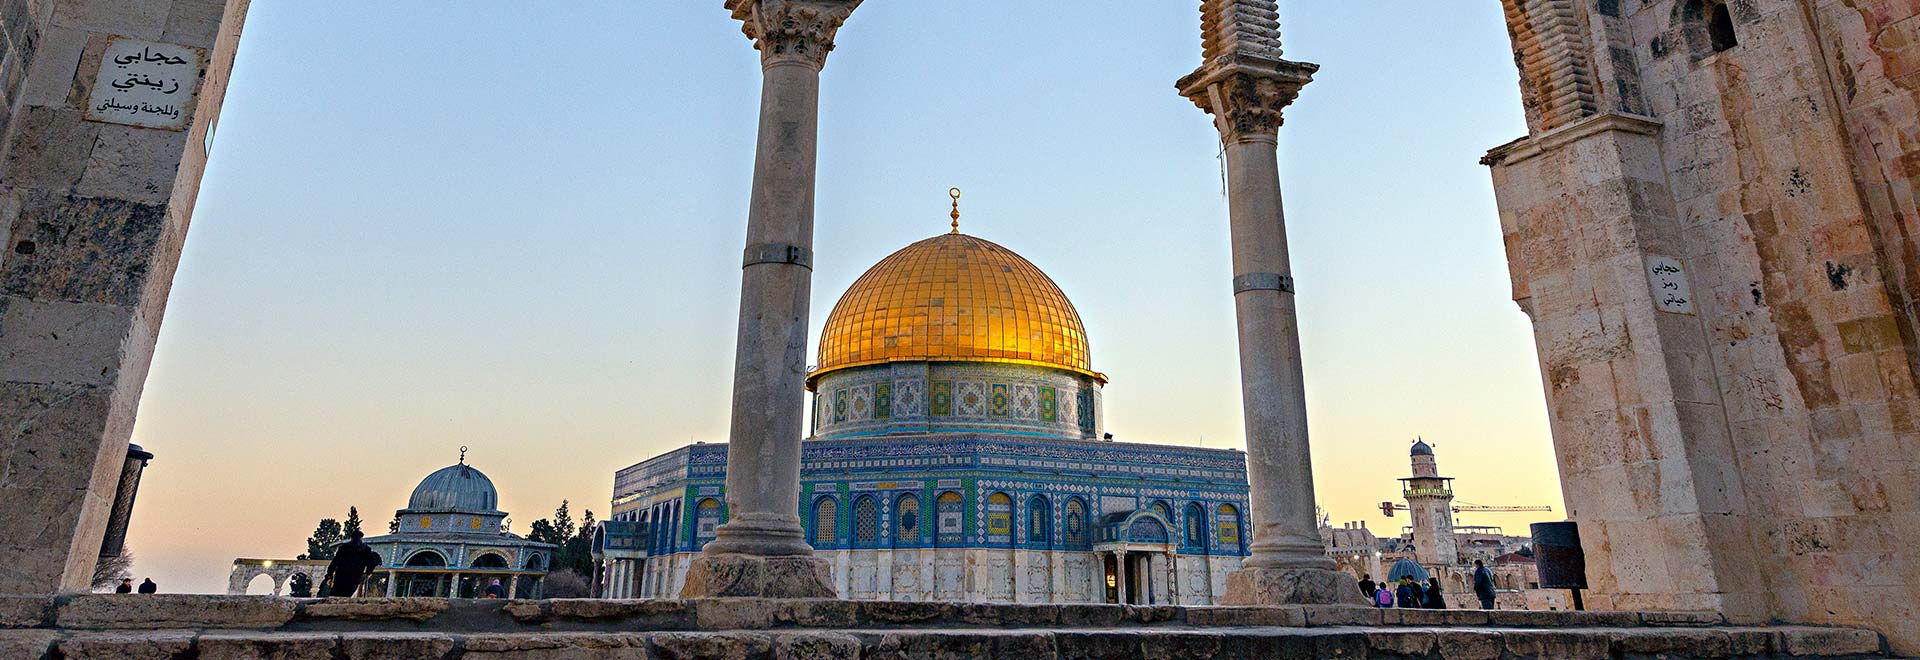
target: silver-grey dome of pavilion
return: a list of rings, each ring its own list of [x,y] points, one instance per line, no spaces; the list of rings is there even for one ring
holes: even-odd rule
[[[427,476],[412,492],[407,508],[411,510],[445,510],[469,512],[490,512],[496,510],[498,498],[496,489],[489,478],[475,468],[463,463],[440,469]]]

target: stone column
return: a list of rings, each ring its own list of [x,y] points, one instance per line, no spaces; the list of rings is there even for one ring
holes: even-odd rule
[[[387,573],[387,582],[385,586],[385,596],[390,597],[396,596],[397,590],[397,572],[389,570]]]
[[[1360,603],[1326,554],[1317,529],[1293,281],[1288,257],[1276,152],[1283,111],[1311,79],[1318,65],[1281,60],[1277,17],[1272,0],[1206,0],[1202,9],[1207,61],[1176,84],[1181,94],[1213,116],[1225,148],[1236,303],[1251,501],[1252,542],[1243,568],[1231,575],[1223,604]]]
[[[861,0],[727,0],[726,5],[762,56],[763,72],[761,111],[744,261],[726,490],[730,518],[689,569],[682,596],[834,597],[831,565],[811,555],[798,514],[798,502],[812,251],[819,76],[837,31]]]
[[[86,590],[102,543],[145,379],[206,160],[207,137],[223,99],[248,0],[70,0],[7,3],[3,52],[7,75],[0,77],[0,287],[0,492],[0,593],[45,593]],[[154,82],[157,88],[143,85],[115,86],[135,79]]]

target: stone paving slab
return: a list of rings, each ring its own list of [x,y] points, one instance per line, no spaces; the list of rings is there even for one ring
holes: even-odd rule
[[[1883,658],[1880,636],[1866,631],[1807,627],[1585,627],[1556,629],[1488,627],[1231,626],[1205,627],[1170,625],[1157,627],[866,628],[835,630],[772,630],[616,632],[539,632],[450,634],[426,632],[343,632],[339,633],[175,630],[101,632],[18,629],[0,631],[0,655],[10,659],[151,658],[158,660],[245,660],[275,658],[284,660],[461,659],[522,658],[548,659],[621,658],[637,659],[726,658],[741,660],[896,660],[990,658],[1025,660],[1297,658],[1377,658],[1439,660],[1558,658]]]

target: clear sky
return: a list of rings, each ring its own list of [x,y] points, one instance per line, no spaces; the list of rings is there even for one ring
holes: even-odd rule
[[[285,558],[301,552],[312,527],[356,504],[376,532],[429,471],[453,463],[459,446],[499,487],[515,531],[558,504],[605,514],[614,470],[693,440],[724,441],[759,85],[758,57],[718,1],[508,3],[264,2],[253,6],[133,439],[158,454],[145,477],[130,542],[137,576],[153,576],[167,591],[220,591],[235,556]],[[1205,115],[1171,86],[1199,63],[1197,3],[869,0],[841,32],[823,84],[813,330],[859,273],[900,246],[947,230],[947,189],[965,189],[963,230],[1012,248],[1047,271],[1077,304],[1091,336],[1096,368],[1109,374],[1106,422],[1120,440],[1243,447],[1225,211],[1216,135]],[[1291,0],[1283,5],[1288,55],[1324,68],[1289,112],[1280,150],[1300,308],[1318,497],[1336,521],[1367,520],[1378,533],[1399,529],[1376,505],[1397,498],[1409,441],[1428,438],[1463,500],[1483,504],[1551,504],[1555,515],[1462,515],[1525,534],[1525,522],[1559,517],[1562,506],[1527,319],[1512,302],[1488,174],[1476,158],[1525,132],[1507,37],[1497,2]]]

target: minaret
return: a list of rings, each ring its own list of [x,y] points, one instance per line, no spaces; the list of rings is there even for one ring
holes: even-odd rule
[[[1459,562],[1457,541],[1453,529],[1451,502],[1454,498],[1450,478],[1439,476],[1433,448],[1422,440],[1416,440],[1411,450],[1412,477],[1400,479],[1404,482],[1403,492],[1412,520],[1412,535],[1417,563],[1429,566],[1451,566]]]

